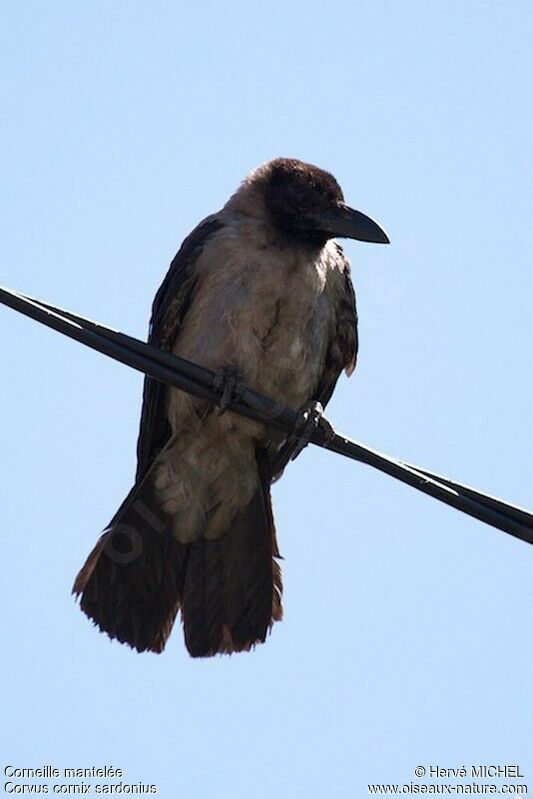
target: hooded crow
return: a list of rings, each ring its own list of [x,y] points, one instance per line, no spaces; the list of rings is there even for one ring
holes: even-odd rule
[[[137,452],[138,460],[135,484],[89,556],[73,585],[83,611],[108,635],[140,651],[162,652],[178,612],[181,612],[187,649],[193,657],[245,651],[264,641],[274,622],[282,618],[282,583],[269,488],[294,453],[294,442],[267,426],[222,410],[240,382],[291,407],[326,405],[343,370],[350,376],[355,367],[358,343],[355,297],[347,259],[335,239],[345,237],[367,242],[388,243],[388,237],[375,221],[346,205],[339,184],[329,172],[298,160],[279,157],[253,171],[219,212],[203,220],[183,242],[154,300],[149,335],[150,343],[218,372],[222,396],[220,408],[146,376]]]

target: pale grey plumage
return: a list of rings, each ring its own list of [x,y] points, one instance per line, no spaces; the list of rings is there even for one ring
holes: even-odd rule
[[[319,252],[311,252],[305,247],[286,247],[263,217],[256,217],[234,209],[232,202],[217,216],[223,226],[207,242],[195,265],[196,282],[185,323],[176,337],[173,350],[176,354],[215,370],[222,365],[235,365],[247,385],[295,409],[314,396],[325,367],[326,354],[331,340],[336,334],[337,312],[345,291],[346,260],[335,242],[328,242]],[[157,468],[156,483],[165,511],[175,518],[174,533],[182,543],[203,536],[213,538],[224,533],[239,507],[246,507],[256,488],[255,446],[260,443],[272,452],[280,443],[268,428],[230,413],[199,418],[197,411],[199,403],[179,390],[169,390],[166,410],[176,441],[166,450]],[[186,519],[180,514],[188,508]]]

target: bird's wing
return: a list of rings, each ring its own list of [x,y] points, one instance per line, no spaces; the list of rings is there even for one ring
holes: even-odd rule
[[[337,309],[336,320],[336,330],[330,341],[325,360],[324,369],[313,398],[321,402],[325,408],[332,395],[339,376],[344,369],[349,377],[355,369],[358,350],[357,314],[355,293],[350,274],[349,262],[344,258],[344,265],[343,276],[344,282]]]
[[[340,275],[340,292],[337,288],[336,318],[335,330],[330,340],[324,363],[324,367],[316,389],[311,399],[319,401],[325,408],[331,397],[338,379],[344,368],[349,377],[355,369],[358,349],[357,313],[355,291],[351,280],[349,263],[343,254],[342,249],[338,247],[339,256],[342,260],[342,271]],[[284,440],[279,446],[271,461],[270,470],[272,480],[278,480],[285,467],[291,459],[296,447],[295,441],[289,438]]]
[[[224,225],[215,214],[201,222],[183,242],[178,252],[172,261],[168,272],[154,299],[148,338],[149,343],[162,349],[171,349],[181,326],[189,305],[196,278],[195,264],[207,240]],[[139,434],[137,446],[137,462],[136,482],[142,480],[154,459],[166,444],[171,435],[171,429],[167,419],[165,404],[166,400],[167,386],[147,375],[144,382],[143,401]]]

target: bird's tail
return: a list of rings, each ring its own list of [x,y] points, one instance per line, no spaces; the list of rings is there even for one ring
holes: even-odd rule
[[[259,462],[257,488],[250,502],[236,514],[225,533],[214,539],[200,538],[190,543],[181,543],[171,533],[171,521],[160,510],[153,491],[150,471],[140,485],[134,487],[89,556],[75,581],[73,593],[81,595],[80,607],[102,631],[140,651],[162,652],[178,612],[181,608],[187,650],[195,657],[248,650],[264,640],[274,621],[281,619],[281,572],[275,558],[279,556],[271,507],[269,473]]]
[[[270,477],[259,464],[259,479],[257,489],[251,500],[235,517],[227,533],[213,540],[200,539],[189,545],[183,590],[182,611],[186,646],[192,657],[245,651],[264,641],[274,622],[282,618],[281,594],[282,590],[281,571],[275,558],[279,558],[270,498]]]
[[[95,624],[112,638],[128,644],[139,651],[161,652],[171,631],[181,601],[187,548],[168,533],[166,520],[157,507],[151,488],[150,473],[143,482],[134,486],[107,529],[96,544],[76,578],[72,592],[80,598],[80,607]]]

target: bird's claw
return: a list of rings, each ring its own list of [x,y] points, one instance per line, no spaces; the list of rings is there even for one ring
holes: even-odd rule
[[[324,435],[324,444],[328,443],[335,437],[335,432],[332,426],[323,416],[324,409],[321,403],[317,401],[304,404],[298,412],[298,417],[291,437],[295,442],[295,448],[291,455],[290,460],[294,460],[309,443],[314,433],[317,429],[321,429]]]
[[[242,395],[244,385],[240,374],[237,368],[233,366],[227,366],[219,368],[215,374],[214,387],[215,391],[220,392],[220,398],[215,408],[215,413],[219,415],[223,414],[227,409],[230,404],[240,399]]]

